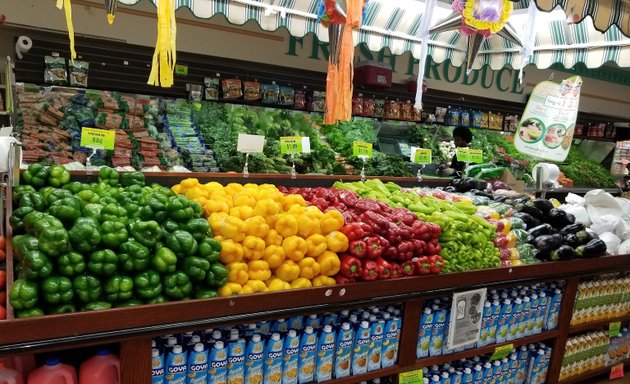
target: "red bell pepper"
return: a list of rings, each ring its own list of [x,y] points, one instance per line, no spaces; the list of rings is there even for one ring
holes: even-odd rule
[[[403,273],[402,268],[399,264],[395,263],[391,263],[391,278],[399,278],[403,276]]]
[[[397,257],[397,248],[394,246],[390,246],[386,248],[384,248],[382,256],[383,257],[390,260],[395,260]]]
[[[416,269],[414,261],[410,260],[405,262],[401,265],[402,274],[405,276],[413,276],[415,273],[415,269]]]
[[[353,224],[348,224],[342,227],[341,231],[348,239],[351,242],[363,239],[364,237],[370,235],[364,230],[365,226],[360,223],[351,223]]]
[[[430,268],[430,272],[433,274],[437,274],[441,272],[444,267],[444,261],[442,257],[438,255],[434,255],[429,257]]]
[[[415,259],[416,271],[417,274],[422,275],[427,275],[431,273],[431,267],[429,259],[429,257],[425,256],[423,256]]]
[[[373,211],[371,212],[376,212],[380,213],[382,210],[378,203],[375,200],[363,198],[359,198],[354,208],[362,210],[364,212]]]
[[[346,205],[348,207],[354,207],[356,204],[358,200],[358,196],[355,192],[348,190],[341,190],[338,195],[339,201]]]
[[[356,281],[355,279],[350,279],[338,274],[334,277],[337,284],[343,285],[353,283],[357,282]]]
[[[414,249],[414,255],[417,257],[424,255],[424,252],[427,245],[425,241],[421,240],[414,239],[412,242]]]
[[[412,228],[404,223],[399,223],[401,224],[398,224],[399,233],[402,240],[408,240],[412,238],[413,236]]]
[[[367,252],[367,246],[365,241],[361,240],[356,240],[349,243],[349,253],[358,258],[361,259],[365,257]]]
[[[507,234],[501,233],[497,233],[494,243],[497,248],[504,248],[508,246],[509,240],[506,235]]]
[[[372,281],[376,280],[379,276],[378,269],[379,268],[376,262],[374,261],[368,260],[363,262],[362,267],[362,274],[361,279],[364,281]]]
[[[385,203],[380,201],[376,202],[379,206],[381,211],[386,214],[391,214],[393,211],[391,207]]]
[[[313,205],[319,208],[321,211],[325,211],[329,206],[328,202],[324,199],[320,197],[314,197],[314,198],[310,200],[311,205]]]
[[[342,254],[340,257],[341,266],[340,269],[340,274],[347,278],[352,279],[360,278],[362,274],[362,268],[361,261],[355,257],[347,254]]]
[[[386,230],[390,227],[390,223],[384,216],[377,212],[371,211],[366,211],[361,214],[358,218],[358,220],[367,224],[371,226],[375,231],[380,232]]]
[[[382,280],[389,279],[392,277],[392,264],[381,258],[378,258],[375,263],[377,264],[377,266],[378,278]]]
[[[436,255],[440,253],[442,248],[437,239],[434,239],[429,242],[427,242],[427,244],[425,248],[425,254],[432,255]]]
[[[375,259],[381,256],[383,252],[383,248],[379,238],[375,236],[374,236],[367,238],[365,241],[367,248],[367,252],[366,257],[369,259]]]
[[[412,260],[414,256],[414,247],[412,242],[408,241],[401,241],[397,246],[397,260],[405,261],[410,260]]]
[[[417,216],[412,212],[405,208],[397,208],[392,211],[392,217],[395,222],[398,222],[403,223],[409,226],[412,226],[415,221],[417,220]]]
[[[349,210],[345,210],[347,211],[342,211],[342,215],[346,224],[350,224],[355,223],[357,219],[357,215],[353,212]]]
[[[399,228],[396,224],[392,223],[388,223],[387,231],[386,231],[385,235],[387,239],[391,244],[392,245],[397,245],[401,240],[402,242],[402,237]]]

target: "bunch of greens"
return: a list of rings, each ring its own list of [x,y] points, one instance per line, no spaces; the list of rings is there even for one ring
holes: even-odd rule
[[[586,187],[593,187],[602,188],[615,187],[615,180],[608,170],[598,163],[592,160],[585,158],[578,148],[573,147],[570,151],[568,156],[564,164],[559,166],[560,170],[564,173],[566,177],[573,180],[575,186]]]

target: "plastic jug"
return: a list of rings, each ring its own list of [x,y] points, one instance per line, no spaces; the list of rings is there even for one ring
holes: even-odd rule
[[[14,369],[22,373],[22,376],[25,377],[37,367],[35,360],[34,354],[22,354],[24,355],[19,355],[7,357],[0,360],[6,368]]]
[[[27,384],[78,384],[78,381],[75,369],[71,366],[65,364],[61,364],[58,358],[51,358],[46,360],[46,364],[30,373],[27,380]]]
[[[15,369],[5,367],[3,362],[0,360],[0,384],[24,384],[23,374],[19,371]]]
[[[100,349],[96,355],[81,364],[79,372],[79,384],[116,384],[120,383],[120,361],[118,357],[112,354],[111,355],[107,349]]]

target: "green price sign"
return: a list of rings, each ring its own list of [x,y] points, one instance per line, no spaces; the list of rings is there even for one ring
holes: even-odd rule
[[[356,156],[361,157],[372,158],[373,150],[373,145],[370,143],[356,141],[354,142],[353,143],[353,155]]]
[[[432,162],[432,153],[431,149],[427,149],[417,148],[415,149],[414,160],[413,158],[414,163],[426,165],[427,164],[431,164]]]
[[[399,381],[398,379],[399,384],[422,384],[423,380],[423,372],[421,368],[420,370],[416,370],[412,371],[399,373]]]
[[[469,152],[467,148],[457,148],[456,151],[457,160],[461,162],[469,162],[470,160]]]
[[[493,360],[497,360],[502,359],[508,356],[514,348],[513,344],[507,344],[495,348],[495,350],[493,354],[490,359]]]
[[[483,150],[477,149],[470,149],[468,150],[469,154],[469,162],[474,163],[483,163]]]
[[[80,145],[84,147],[97,148],[112,150],[114,149],[115,141],[115,131],[111,130],[99,129],[86,127],[82,127]]]
[[[188,67],[189,66],[185,65],[176,64],[175,69],[175,73],[178,75],[183,76],[187,76],[188,74]]]
[[[621,324],[621,322],[613,322],[609,324],[609,335],[610,337],[614,337],[620,334]]]
[[[280,137],[280,148],[282,154],[290,154],[301,153],[303,148],[302,147],[302,137],[296,136],[290,137]]]

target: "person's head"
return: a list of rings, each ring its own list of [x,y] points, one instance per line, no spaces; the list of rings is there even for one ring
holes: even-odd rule
[[[472,133],[469,128],[460,126],[454,129],[453,133],[453,137],[454,143],[456,147],[467,147],[471,141],[472,141],[473,137]]]

